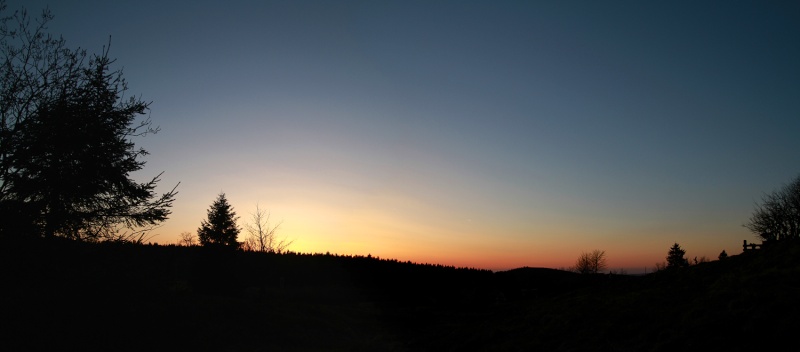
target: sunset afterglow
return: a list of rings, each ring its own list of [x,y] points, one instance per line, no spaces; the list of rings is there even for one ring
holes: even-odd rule
[[[151,153],[137,178],[146,179],[162,172],[162,193],[180,182],[171,217],[152,233],[151,242],[174,244],[182,231],[195,232],[216,195],[224,191],[244,226],[257,206],[270,211],[273,223],[281,222],[277,237],[293,240],[292,252],[374,256],[405,261],[500,270],[524,267],[569,268],[583,251],[605,250],[609,268],[638,272],[654,269],[674,243],[680,243],[689,259],[740,253],[742,241],[756,238],[743,226],[763,193],[776,189],[800,173],[800,18],[795,4],[756,2],[675,2],[249,1],[173,3],[145,1],[96,2],[27,0],[7,2],[12,10],[23,5],[35,13],[47,5],[55,16],[49,32],[63,34],[69,46],[98,51],[111,39],[110,56],[123,68],[131,93],[153,102],[149,116],[162,131],[134,141]]]

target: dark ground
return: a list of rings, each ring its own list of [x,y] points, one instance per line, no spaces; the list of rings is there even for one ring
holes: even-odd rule
[[[800,245],[782,242],[773,247],[675,271],[664,271],[642,276],[610,275],[583,275],[551,269],[525,268],[501,272],[405,263],[375,258],[292,254],[276,255],[212,250],[190,247],[74,243],[67,240],[0,240],[1,349],[5,351],[503,351],[649,351],[702,350],[725,351],[772,350],[774,346],[792,345],[800,320]]]

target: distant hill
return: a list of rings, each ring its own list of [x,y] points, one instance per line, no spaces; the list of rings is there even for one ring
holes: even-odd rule
[[[549,276],[558,286],[565,283],[569,289],[552,296],[521,299],[510,305],[510,310],[494,315],[479,327],[464,336],[463,350],[473,346],[484,346],[486,350],[607,351],[664,351],[687,350],[740,351],[784,350],[794,342],[792,338],[800,311],[800,247],[797,243],[785,242],[768,248],[730,257],[725,260],[702,263],[680,270],[657,272],[643,276],[601,275],[577,281],[567,275],[540,269],[520,271],[514,274],[525,282],[537,282],[537,275]]]
[[[495,279],[499,287],[503,292],[511,297],[516,298],[533,295],[538,295],[556,292],[563,292],[570,289],[574,289],[586,281],[587,276],[581,275],[574,272],[547,268],[538,268],[524,267],[505,271],[495,272]]]
[[[94,244],[57,240],[26,239],[10,241],[0,239],[0,298],[3,303],[0,336],[3,350],[57,350],[140,351],[181,350],[204,351],[539,351],[578,351],[769,350],[769,345],[790,344],[800,312],[796,300],[800,293],[800,246],[792,242],[674,271],[663,271],[641,276],[613,275],[586,275],[546,268],[522,268],[500,272],[414,263],[368,257],[294,253],[281,255],[210,250],[198,247],[154,246],[111,243]]]

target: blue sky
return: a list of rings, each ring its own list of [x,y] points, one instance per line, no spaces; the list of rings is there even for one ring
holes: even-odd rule
[[[279,234],[295,240],[295,251],[377,255],[405,260],[499,269],[523,266],[569,267],[582,251],[606,250],[611,267],[642,268],[663,261],[671,244],[680,243],[689,256],[716,258],[721,250],[739,254],[742,240],[756,240],[743,226],[761,196],[800,175],[800,6],[797,2],[729,1],[642,2],[638,1],[198,1],[190,3],[161,1],[85,1],[49,3],[55,17],[49,31],[63,35],[69,45],[98,52],[111,36],[111,50],[135,94],[152,103],[151,118],[163,131],[136,142],[151,152],[142,179],[164,170],[163,189],[181,182],[172,215],[152,240],[173,243],[181,231],[195,231],[217,194],[224,191],[244,222],[258,203],[283,223]],[[48,1],[30,0],[24,6],[37,13]],[[9,9],[19,9],[20,1],[8,1]]]

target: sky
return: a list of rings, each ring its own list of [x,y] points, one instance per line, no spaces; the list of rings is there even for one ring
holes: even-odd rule
[[[131,94],[152,102],[149,117],[162,131],[134,141],[149,151],[145,168],[131,176],[143,182],[163,171],[159,190],[164,193],[180,182],[170,219],[152,233],[151,242],[176,243],[180,232],[195,232],[218,194],[224,193],[245,226],[258,205],[280,224],[277,236],[294,241],[290,249],[297,252],[366,255],[416,262],[500,270],[524,267],[569,268],[583,251],[605,250],[609,267],[637,273],[663,262],[672,243],[679,243],[689,259],[741,253],[743,240],[759,242],[744,226],[761,197],[800,176],[800,3],[793,1],[197,1],[6,1],[10,11],[25,7],[36,14],[47,5],[55,17],[48,30],[67,39],[67,45],[98,53],[110,42],[114,68],[122,68]]]

